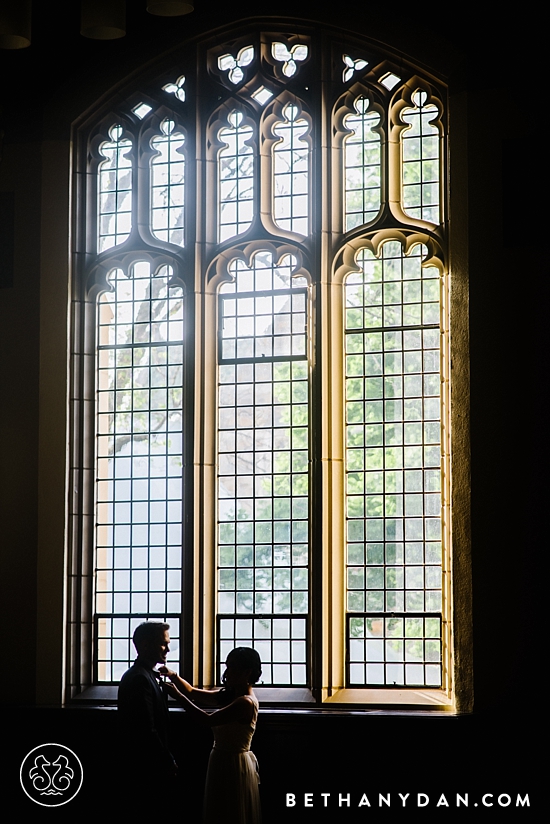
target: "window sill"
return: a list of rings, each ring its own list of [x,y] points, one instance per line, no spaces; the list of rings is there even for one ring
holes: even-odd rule
[[[371,709],[377,708],[386,709],[393,707],[400,710],[406,709],[415,710],[431,710],[447,712],[454,712],[454,707],[452,701],[442,689],[375,689],[345,688],[339,690],[324,700],[324,704],[334,704],[347,706],[360,704]]]
[[[310,688],[276,688],[259,686],[255,688],[255,692],[261,704],[266,705],[280,704],[289,705],[296,704],[300,705],[307,704],[316,704]],[[115,703],[117,699],[118,685],[95,685],[86,688],[80,693],[70,700],[70,704],[82,704],[109,705]]]
[[[454,709],[453,704],[444,691],[436,689],[340,689],[324,700],[322,704],[318,704],[308,688],[273,688],[260,686],[254,689],[262,707],[271,709],[278,705],[285,709],[300,708],[305,710],[324,709],[328,710],[363,709],[369,711],[423,711],[452,713]],[[112,706],[116,703],[118,687],[111,685],[97,685],[86,688],[69,702],[73,706],[83,705]]]

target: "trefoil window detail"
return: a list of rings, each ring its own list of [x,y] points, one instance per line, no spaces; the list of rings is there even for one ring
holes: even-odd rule
[[[368,62],[362,58],[354,59],[347,54],[343,54],[342,59],[345,65],[343,72],[343,81],[346,82],[350,80],[356,72],[360,71],[368,65]]]
[[[244,78],[244,73],[242,69],[250,65],[254,58],[254,50],[253,46],[247,46],[239,51],[236,58],[232,55],[228,53],[219,57],[218,62],[218,67],[221,71],[228,72],[228,77],[231,83],[238,85]]]
[[[181,75],[174,83],[169,83],[163,86],[162,89],[168,93],[172,94],[181,102],[185,102],[186,96],[184,86],[185,80],[185,76]]]
[[[304,44],[299,44],[295,45],[289,49],[283,42],[274,42],[272,45],[272,54],[276,61],[283,63],[282,70],[283,74],[288,78],[292,77],[296,72],[298,68],[298,63],[306,60],[308,53],[308,46]]]

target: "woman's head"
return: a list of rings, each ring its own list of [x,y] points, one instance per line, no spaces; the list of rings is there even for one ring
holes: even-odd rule
[[[224,681],[227,681],[227,672],[240,676],[246,676],[246,681],[250,684],[256,683],[260,678],[262,673],[260,656],[255,649],[247,647],[237,647],[232,650],[226,658],[226,674],[224,674]]]

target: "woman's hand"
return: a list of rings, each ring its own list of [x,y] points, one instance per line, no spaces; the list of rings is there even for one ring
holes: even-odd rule
[[[164,692],[169,695],[173,698],[177,700],[181,700],[182,696],[178,689],[177,689],[173,683],[169,682],[163,682],[163,688]]]
[[[176,676],[177,676],[177,673],[171,670],[167,667],[164,665],[158,668],[158,672],[162,675],[167,677],[171,679]]]

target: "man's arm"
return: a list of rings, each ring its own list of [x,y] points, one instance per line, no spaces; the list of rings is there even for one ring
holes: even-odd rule
[[[191,700],[204,706],[209,706],[219,708],[219,697],[220,689],[207,690],[194,687],[188,682],[175,672],[164,666],[159,668],[160,673],[167,676],[180,693]]]

